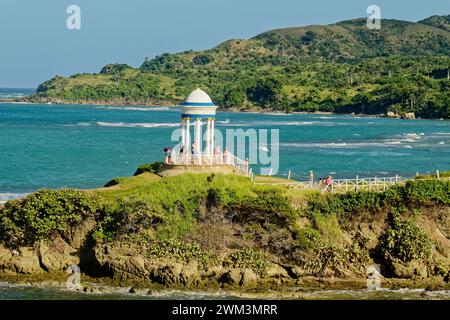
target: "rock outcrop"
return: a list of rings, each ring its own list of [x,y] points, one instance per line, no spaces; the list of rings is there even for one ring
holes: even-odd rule
[[[403,119],[412,120],[416,119],[415,114],[412,112],[408,113],[406,113],[402,115],[402,117]]]
[[[388,111],[386,115],[387,118],[400,118],[400,115],[394,112],[390,111]]]
[[[83,256],[81,250],[89,234],[97,224],[93,218],[88,218],[68,231],[61,234],[55,234],[51,240],[41,240],[36,246],[32,247],[8,248],[0,243],[0,271],[12,274],[41,274],[47,272],[65,271],[69,265],[79,265]]]

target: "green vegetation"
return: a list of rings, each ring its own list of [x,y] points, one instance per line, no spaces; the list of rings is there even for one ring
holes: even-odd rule
[[[135,248],[133,253],[152,260],[175,261],[184,264],[194,262],[203,270],[215,267],[250,269],[263,278],[274,263],[298,266],[304,275],[313,275],[346,277],[357,274],[364,275],[371,258],[383,261],[390,269],[395,270],[397,260],[404,264],[420,262],[430,275],[444,274],[449,260],[439,252],[446,252],[445,243],[436,241],[429,229],[435,223],[445,224],[445,213],[450,203],[450,181],[433,179],[408,181],[405,185],[394,187],[384,192],[353,192],[346,194],[325,194],[292,190],[282,187],[256,185],[246,177],[234,175],[208,174],[187,174],[162,178],[152,173],[147,172],[133,177],[114,179],[118,183],[111,187],[87,191],[61,190],[57,191],[41,190],[21,200],[8,202],[0,211],[0,241],[10,247],[33,246],[40,240],[51,240],[55,234],[63,234],[90,216],[97,221],[89,241],[105,252],[115,247],[127,246]],[[392,271],[404,277],[405,271]]]
[[[201,248],[199,244],[195,243],[188,243],[182,242],[176,239],[169,239],[162,241],[154,242],[145,253],[146,256],[153,258],[165,258],[170,257],[175,259],[176,261],[188,263],[194,261],[198,262],[200,266],[204,268],[209,265],[216,264],[218,259],[213,255],[205,251]]]
[[[408,262],[414,260],[425,260],[430,256],[432,243],[427,234],[420,228],[411,221],[401,221],[399,217],[393,215],[390,220],[390,225],[382,239],[380,245],[380,249],[383,254],[388,254],[399,259],[404,262]]]
[[[224,265],[235,268],[247,268],[251,269],[262,276],[266,274],[267,261],[267,257],[264,252],[256,251],[250,248],[251,249],[238,250],[228,256],[224,261]]]
[[[365,19],[357,19],[324,26],[313,26],[275,30],[263,33],[249,40],[229,40],[212,49],[200,52],[190,51],[174,54],[165,54],[144,61],[140,68],[136,69],[123,64],[106,65],[99,74],[79,74],[66,78],[58,76],[40,85],[31,100],[37,101],[84,102],[111,101],[117,103],[177,103],[196,87],[202,87],[210,93],[214,101],[224,108],[238,108],[243,110],[262,109],[286,111],[321,111],[374,114],[392,112],[400,114],[413,112],[418,116],[426,118],[450,118],[450,29],[449,16],[434,16],[417,23],[393,20],[382,20],[382,30],[367,30]]]
[[[420,175],[420,174],[416,176],[415,179],[434,179],[438,178],[437,175],[438,174],[422,175],[424,174]],[[439,178],[450,178],[450,171],[446,171],[448,172],[443,172],[439,173]]]
[[[416,180],[409,181],[403,186],[392,187],[385,192],[381,193],[363,191],[341,194],[315,195],[311,197],[305,212],[310,215],[319,212],[323,215],[330,215],[337,214],[343,216],[356,213],[381,211],[387,207],[407,207],[411,208],[415,206],[430,205],[446,205],[450,204],[450,181],[446,180]]]
[[[19,200],[7,202],[4,208],[0,210],[0,240],[12,247],[34,245],[38,240],[50,238],[54,233],[67,231],[71,227],[89,217],[98,218],[101,214],[104,208],[101,200],[98,196],[75,190],[66,189],[58,191],[52,190],[42,190],[27,196],[26,198]]]
[[[144,164],[138,167],[138,168],[134,175],[139,175],[146,172],[153,173],[157,173],[161,172],[162,168],[164,167],[164,163],[162,162],[153,162],[155,163],[148,164]]]

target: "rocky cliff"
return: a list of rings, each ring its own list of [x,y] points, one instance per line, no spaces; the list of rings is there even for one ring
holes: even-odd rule
[[[364,285],[370,268],[375,265],[380,265],[384,285],[431,286],[435,288],[449,288],[450,244],[450,182],[434,180],[412,181],[403,186],[381,193],[358,192],[341,195],[298,194],[280,188],[255,186],[239,176],[223,176],[192,175],[164,178],[151,178],[156,191],[165,189],[173,195],[175,187],[188,180],[192,186],[183,185],[185,198],[177,193],[175,202],[162,195],[160,203],[155,202],[156,194],[146,200],[118,203],[117,197],[130,192],[152,194],[151,186],[139,191],[128,187],[143,179],[142,175],[130,179],[134,182],[129,185],[121,179],[122,184],[96,191],[96,196],[106,205],[100,210],[89,201],[93,214],[83,211],[83,219],[68,218],[45,235],[29,242],[24,235],[37,225],[42,225],[42,214],[33,217],[34,226],[25,226],[29,222],[16,220],[13,228],[11,214],[23,211],[30,199],[19,200],[8,204],[0,212],[2,243],[0,247],[0,278],[13,275],[32,275],[47,279],[63,272],[71,265],[78,265],[86,276],[101,278],[122,285],[204,288],[234,287],[247,288],[276,287],[282,285],[297,285],[307,282],[326,282],[329,287],[336,281]],[[70,193],[71,200],[52,205],[69,211],[74,209],[73,204],[84,204],[81,210],[86,210],[87,202],[81,201],[84,193],[76,194]],[[42,209],[40,213],[57,211],[49,207]],[[31,203],[35,207],[40,197],[36,197]],[[41,191],[41,196],[48,200],[48,195]]]

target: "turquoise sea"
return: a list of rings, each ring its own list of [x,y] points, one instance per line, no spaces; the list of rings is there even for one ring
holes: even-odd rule
[[[114,177],[132,175],[139,164],[162,160],[164,147],[173,145],[170,138],[173,130],[179,128],[180,110],[176,108],[157,107],[153,108],[130,106],[41,105],[0,103],[0,201],[17,197],[44,187],[53,188],[67,187],[92,188],[101,186]],[[348,115],[229,113],[223,112],[217,114],[216,129],[223,131],[234,128],[279,129],[280,169],[277,175],[286,176],[290,169],[295,179],[306,179],[311,169],[319,176],[331,175],[340,178],[393,176],[397,175],[408,177],[421,173],[450,170],[450,122],[435,120],[398,120],[369,117],[356,117]],[[252,168],[259,173],[258,164]]]
[[[180,109],[162,107],[54,105],[40,105],[0,103],[0,201],[16,198],[44,187],[55,188],[67,187],[92,188],[101,186],[113,177],[132,175],[139,164],[162,160],[164,146],[172,146],[171,137],[173,130],[179,128],[180,118]],[[407,121],[345,115],[223,113],[218,113],[216,128],[223,132],[227,129],[279,129],[280,169],[278,175],[285,176],[290,169],[295,179],[307,179],[309,170],[315,171],[317,176],[332,174],[336,177],[373,176],[412,176],[417,172],[423,173],[450,170],[450,121],[426,120]],[[129,294],[125,289],[106,294],[89,294],[52,288],[14,285],[0,282],[0,300],[7,299],[224,299],[241,297],[224,293],[164,291],[158,296]],[[435,292],[405,289],[401,290],[364,291],[305,291],[304,299],[449,299],[449,291]],[[258,173],[258,164],[253,169]]]

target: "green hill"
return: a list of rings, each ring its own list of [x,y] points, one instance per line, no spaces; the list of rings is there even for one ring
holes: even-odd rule
[[[393,111],[398,113],[415,112],[418,116],[430,118],[450,118],[450,84],[449,77],[450,55],[450,27],[449,16],[433,16],[418,23],[394,20],[382,20],[382,30],[368,30],[365,19],[357,19],[324,26],[312,26],[272,30],[247,40],[229,40],[207,51],[187,51],[175,54],[165,54],[144,61],[139,69],[122,64],[113,64],[103,67],[99,74],[79,74],[66,78],[58,76],[40,85],[31,100],[61,102],[145,104],[177,104],[194,88],[201,87],[207,90],[216,102],[224,108],[284,110],[282,111],[322,111],[366,113],[373,114]]]
[[[443,29],[443,30],[450,31],[450,15],[445,15],[447,16],[433,16],[419,22],[419,23],[428,25]]]

